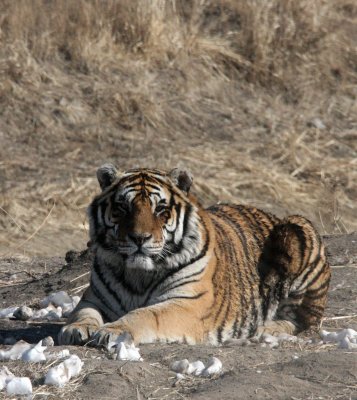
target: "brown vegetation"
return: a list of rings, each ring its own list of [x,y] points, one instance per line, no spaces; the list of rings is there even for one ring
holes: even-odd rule
[[[312,219],[323,233],[344,232],[357,229],[357,165],[357,50],[357,6],[353,0],[282,1],[204,0],[117,0],[3,0],[0,4],[0,223],[0,255],[25,254],[62,254],[70,247],[83,247],[86,241],[85,208],[97,189],[94,169],[103,162],[112,161],[121,169],[137,166],[173,167],[179,164],[188,166],[194,173],[196,191],[206,205],[215,201],[236,201],[253,204],[279,214],[300,213]]]

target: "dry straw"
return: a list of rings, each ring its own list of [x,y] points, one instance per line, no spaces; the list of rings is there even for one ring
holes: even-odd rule
[[[115,0],[7,1],[0,2],[0,190],[0,253],[62,254],[69,248],[84,248],[87,238],[84,209],[98,189],[94,178],[96,166],[107,161],[114,162],[121,170],[139,165],[167,168],[183,165],[191,169],[195,177],[195,189],[204,204],[220,201],[237,201],[257,205],[279,214],[300,213],[312,219],[322,232],[339,233],[356,229],[357,146],[356,71],[357,57],[355,35],[357,8],[353,0],[284,1],[272,0],[263,1],[223,0],[183,1]],[[46,218],[49,208],[55,201],[56,205],[50,218]]]

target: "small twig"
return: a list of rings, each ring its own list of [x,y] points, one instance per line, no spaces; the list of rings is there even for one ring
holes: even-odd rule
[[[333,320],[348,319],[357,317],[357,314],[354,314],[350,315],[343,316],[329,317],[325,317],[324,316],[323,321]]]
[[[33,399],[37,396],[41,395],[44,396],[42,395],[48,396],[52,394],[51,392],[45,392],[41,391],[40,392],[41,388],[37,389],[40,391],[35,391],[33,392],[32,399]]]
[[[90,273],[90,271],[88,271],[76,277],[71,280],[70,279],[70,283],[71,283]]]
[[[47,370],[48,369],[58,362],[58,359],[56,359],[54,360],[47,365],[46,366]]]
[[[13,275],[15,274],[17,275],[22,274],[26,274],[35,279],[38,279],[38,275],[37,277],[33,272],[24,270],[19,270],[21,271],[15,271],[11,274]]]
[[[29,281],[23,280],[25,281],[21,281],[13,283],[3,284],[5,285],[0,285],[0,288],[7,287],[11,287],[16,286],[27,283]]]
[[[26,324],[31,325],[44,325],[49,324],[54,325],[52,324],[59,325],[63,325],[66,323],[63,321],[55,321],[51,320],[43,321],[39,321],[33,320],[35,321],[26,321]]]
[[[73,294],[77,294],[78,293],[82,290],[88,287],[89,285],[89,283],[85,284],[70,290]]]
[[[357,264],[355,263],[351,263],[353,264],[339,265],[332,265],[329,267],[334,268],[357,268]]]
[[[323,229],[325,233],[326,235],[327,233],[326,228],[325,228],[321,214],[320,210],[318,211],[321,224]]]
[[[147,369],[143,367],[141,367],[141,369],[149,374],[149,375],[154,376],[156,375]]]
[[[12,216],[4,209],[0,206],[0,210],[4,212],[6,215],[10,217],[10,218],[19,229],[23,232],[24,232],[22,228]]]

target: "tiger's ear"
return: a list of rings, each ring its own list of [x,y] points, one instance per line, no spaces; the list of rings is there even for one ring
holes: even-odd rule
[[[169,172],[169,176],[175,185],[177,185],[179,189],[187,193],[187,195],[189,191],[193,181],[193,177],[191,173],[190,172],[186,170],[182,170],[178,168],[175,168]]]
[[[97,169],[97,178],[99,183],[102,190],[103,191],[112,184],[117,177],[117,171],[113,164],[108,163],[103,165]]]

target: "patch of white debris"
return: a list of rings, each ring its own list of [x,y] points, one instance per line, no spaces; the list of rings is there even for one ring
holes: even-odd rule
[[[23,352],[21,356],[21,359],[26,362],[41,362],[46,360],[46,356],[45,356],[44,352],[47,348],[48,347],[42,345],[42,340],[33,346],[29,349]]]
[[[11,396],[12,395],[28,395],[32,394],[32,385],[30,379],[27,377],[15,377],[13,373],[5,366],[0,369],[0,391],[6,388],[7,394]]]
[[[16,343],[8,350],[0,350],[0,361],[13,360],[20,360],[22,357],[23,353],[24,353],[30,349],[34,345],[32,345],[22,340],[21,340]]]
[[[64,361],[49,370],[45,378],[45,384],[50,385],[63,386],[73,377],[77,376],[82,369],[83,363],[77,355],[70,355],[69,349],[64,349],[60,351],[46,351],[48,346],[43,346],[43,342],[47,342],[49,347],[53,345],[53,341],[46,338],[33,345],[21,340],[16,343],[8,350],[0,350],[0,361],[18,360],[35,363],[40,362],[44,362],[48,360],[60,360],[65,359]],[[15,377],[6,366],[0,369],[0,391],[6,388],[7,395],[28,395],[32,393],[32,385],[29,377]]]
[[[45,319],[49,321],[54,321],[58,320],[63,317],[62,316],[62,309],[60,306],[56,307],[51,304],[46,307],[47,308],[42,308],[33,312],[32,320],[41,320]]]
[[[7,394],[11,396],[12,395],[31,395],[32,393],[32,385],[30,379],[27,377],[15,377],[11,379],[7,382],[6,388]]]
[[[321,330],[320,334],[322,339],[324,343],[336,343],[340,349],[357,349],[357,331],[350,329],[343,329],[336,332],[329,332],[325,330]]]
[[[124,336],[119,336],[117,339],[108,343],[107,348],[109,352],[114,353],[114,358],[118,360],[137,361],[143,361],[138,348],[134,345],[133,341]]]
[[[190,364],[187,358],[182,360],[172,362],[170,367],[172,371],[182,374],[187,373]]]
[[[5,366],[0,369],[0,391],[4,389],[9,381],[13,378],[14,378],[14,374],[12,374],[6,366]]]
[[[21,340],[16,343],[8,350],[0,350],[0,361],[17,360],[21,360],[27,362],[40,362],[48,360],[58,360],[66,358],[70,356],[70,353],[68,349],[64,349],[60,351],[48,351],[47,348],[53,345],[53,338],[51,342],[50,337],[48,337],[35,344],[30,344],[22,340]],[[43,346],[45,342],[48,346]]]
[[[270,335],[270,334],[265,333],[258,337],[253,337],[249,339],[232,339],[226,342],[229,344],[234,344],[242,346],[248,346],[259,343],[263,347],[268,347],[273,349],[280,347],[282,343],[293,343],[306,344],[319,343],[314,339],[306,339],[284,333],[277,336]],[[320,335],[323,343],[336,343],[340,349],[357,349],[357,332],[352,329],[343,329],[336,332],[329,332],[325,330],[320,331]]]
[[[48,348],[52,348],[54,344],[53,338],[47,337],[35,344],[31,344],[21,340],[17,342],[6,337],[3,343],[13,345],[7,350],[0,350],[0,361],[20,360],[26,362],[38,363],[38,362],[65,360],[49,370],[45,378],[45,384],[51,385],[62,386],[66,384],[71,378],[78,375],[82,369],[83,363],[77,355],[70,355],[69,349],[64,349],[60,351],[49,351]],[[18,307],[9,307],[4,309],[0,309],[0,319],[9,318],[14,318],[21,321],[36,320],[43,320],[54,321],[64,317],[68,317],[80,300],[80,296],[70,296],[66,291],[60,291],[49,295],[39,302],[40,309],[32,308],[25,305]],[[7,367],[0,368],[0,391],[6,389],[7,394],[11,396],[24,395],[30,395],[32,392],[32,385],[29,377],[17,377],[12,374]],[[131,345],[128,347],[129,358],[140,357],[137,349]],[[134,350],[137,350],[136,356]]]
[[[186,359],[175,361],[171,364],[170,369],[175,372],[176,372],[176,376],[177,380],[181,380],[187,375],[193,375],[198,376],[209,377],[220,374],[223,368],[222,362],[216,357],[211,357],[208,361],[207,365],[205,367],[204,363],[200,360],[191,363]]]
[[[201,375],[207,377],[214,375],[219,374],[222,372],[223,367],[222,363],[219,359],[215,357],[211,357],[208,362],[208,363],[206,367],[202,372]]]
[[[63,317],[68,317],[69,315],[80,301],[80,296],[72,296],[68,295],[66,291],[61,291],[49,295],[40,302],[41,307],[45,309],[52,305],[56,307],[56,311],[60,306]]]
[[[4,309],[0,309],[0,319],[7,318],[13,318],[24,321],[31,320],[47,320],[52,321],[57,320],[63,317],[65,318],[69,316],[80,300],[80,296],[70,296],[66,291],[59,291],[51,294],[40,301],[39,304],[41,308],[36,310],[24,305],[19,307],[9,307]]]
[[[28,320],[32,318],[34,313],[32,309],[30,307],[26,306],[20,306],[22,307],[18,307],[13,314],[13,316],[15,319],[24,321]]]
[[[54,352],[46,354],[47,361],[48,360],[55,360],[62,359],[66,358],[70,356],[70,353],[68,349],[63,349],[63,350],[56,352]]]
[[[45,385],[52,385],[63,387],[67,383],[68,383],[71,378],[77,376],[80,372],[82,368],[83,363],[77,355],[71,355],[69,358],[62,362],[58,365],[50,369],[47,373],[45,379]]]
[[[192,363],[190,363],[188,368],[187,371],[188,374],[192,374],[196,376],[197,376],[201,375],[205,368],[205,366],[203,362],[199,360]]]
[[[14,315],[13,315],[16,311],[18,307],[7,307],[9,308],[0,309],[0,319],[9,318],[13,318]]]

